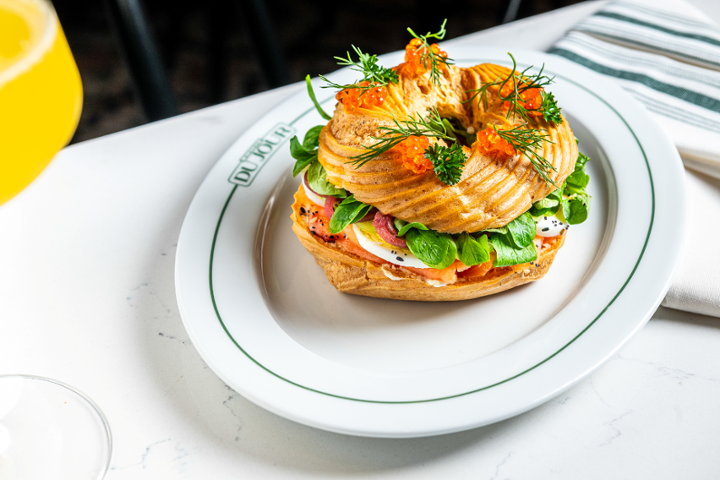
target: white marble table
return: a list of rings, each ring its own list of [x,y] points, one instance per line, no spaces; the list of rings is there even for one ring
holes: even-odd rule
[[[197,187],[220,154],[262,113],[299,89],[295,85],[66,148],[32,186],[0,211],[0,373],[30,373],[60,379],[89,394],[103,409],[111,424],[115,445],[109,479],[362,478],[479,478],[640,479],[717,478],[720,441],[720,358],[720,320],[661,308],[625,349],[598,371],[562,396],[526,414],[483,428],[442,437],[402,440],[356,438],[320,431],[280,418],[252,404],[224,385],[207,367],[189,341],[178,314],[174,289],[174,254],[181,222]],[[570,25],[603,3],[587,3],[464,37],[454,42],[545,49]],[[695,5],[720,22],[720,4],[714,0],[692,0]],[[530,25],[535,33],[528,44]]]

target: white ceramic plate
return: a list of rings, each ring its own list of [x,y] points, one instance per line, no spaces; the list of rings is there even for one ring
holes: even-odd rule
[[[291,231],[290,206],[300,180],[292,177],[288,140],[323,122],[304,92],[273,109],[237,140],[204,180],[189,209],[179,239],[176,268],[176,289],[182,318],[194,345],[212,369],[230,386],[260,406],[295,421],[334,432],[377,437],[414,437],[448,433],[485,425],[522,413],[556,396],[593,371],[618,350],[644,325],[664,296],[681,249],[684,220],[683,167],[674,147],[651,118],[629,96],[602,78],[559,57],[533,52],[515,52],[520,65],[542,65],[557,81],[551,88],[580,142],[580,149],[592,158],[589,169],[593,202],[588,222],[570,228],[566,242],[547,276],[541,281],[486,298],[452,303],[419,303],[359,297],[337,293]],[[461,67],[486,62],[508,64],[506,51],[483,48],[454,48],[449,52]],[[334,96],[315,86],[326,110],[333,111]],[[354,80],[353,72],[341,71],[332,76],[340,84]],[[399,64],[400,53],[382,57],[383,65]]]

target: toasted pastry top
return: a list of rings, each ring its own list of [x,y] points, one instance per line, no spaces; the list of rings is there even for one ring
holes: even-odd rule
[[[469,156],[459,182],[454,185],[445,185],[432,170],[418,175],[401,165],[393,149],[358,167],[352,164],[353,158],[361,154],[383,134],[382,126],[392,127],[395,119],[402,121],[413,115],[424,115],[428,108],[434,107],[443,118],[455,118],[464,126],[478,131],[491,125],[508,126],[518,122],[518,118],[507,118],[496,95],[488,95],[488,102],[469,101],[469,92],[512,72],[507,68],[490,64],[483,64],[470,68],[450,66],[438,85],[430,85],[429,75],[410,78],[400,75],[400,83],[388,85],[389,96],[382,106],[347,113],[339,103],[332,118],[320,135],[319,159],[325,168],[330,182],[351,192],[360,201],[374,206],[384,213],[409,222],[419,222],[434,230],[447,233],[474,232],[507,224],[555,189],[540,176],[527,156],[520,153],[505,161],[483,154],[474,143],[472,150],[465,147]],[[548,175],[556,185],[561,185],[573,170],[578,153],[574,135],[565,119],[556,125],[546,122],[540,117],[527,127],[545,129],[548,136],[540,153],[555,168]]]

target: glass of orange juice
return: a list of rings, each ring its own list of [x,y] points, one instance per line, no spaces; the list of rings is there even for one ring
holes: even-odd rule
[[[82,87],[79,73],[54,10],[48,0],[0,0],[0,205],[6,202],[29,184],[39,175],[59,150],[69,142],[77,126],[82,106]]]
[[[77,126],[82,104],[82,87],[79,74],[55,12],[48,0],[0,0],[0,205],[8,201],[40,174],[57,152],[69,142]],[[97,480],[103,478],[110,463],[112,444],[109,426],[103,414],[94,402],[77,390],[59,381],[32,375],[0,375],[0,479],[16,480],[78,479]]]

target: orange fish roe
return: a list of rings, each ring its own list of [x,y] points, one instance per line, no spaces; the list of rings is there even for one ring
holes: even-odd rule
[[[427,47],[423,46],[423,42],[417,38],[413,38],[406,47],[405,62],[403,65],[403,72],[411,78],[416,77],[425,73],[431,69],[431,60],[427,51]],[[437,56],[443,59],[447,57],[447,53],[440,50],[439,45],[435,43],[430,46],[431,51]],[[440,62],[439,67],[445,74],[449,73],[446,63]]]
[[[393,148],[400,153],[402,165],[417,174],[423,173],[433,168],[432,162],[425,157],[425,151],[429,145],[429,141],[427,137],[423,136],[410,136]]]
[[[476,144],[479,151],[496,158],[499,160],[507,160],[515,155],[515,151],[514,147],[499,135],[492,127],[489,127],[477,133],[477,140]]]
[[[358,108],[371,108],[375,106],[382,106],[388,95],[387,89],[383,86],[376,86],[368,89],[354,88],[348,88],[341,91],[336,94],[336,100],[343,105],[345,111],[349,113],[355,113]],[[364,87],[370,86],[370,82],[364,81],[357,85]]]
[[[531,88],[525,90],[519,94],[518,103],[527,110],[529,115],[534,116],[542,116],[542,112],[538,111],[531,111],[534,110],[539,110],[542,104],[542,95],[541,97],[542,88]],[[513,86],[512,82],[507,82],[500,92],[501,96],[506,97],[512,94],[513,90]],[[510,102],[507,101],[503,103],[503,108],[509,108]]]

